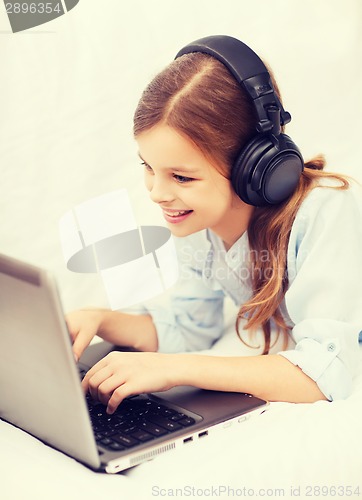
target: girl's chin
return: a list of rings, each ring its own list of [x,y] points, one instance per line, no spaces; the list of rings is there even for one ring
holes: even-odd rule
[[[176,226],[172,224],[167,224],[167,226],[173,236],[178,237],[185,237],[205,229],[204,227],[196,228]]]
[[[206,229],[209,226],[206,226],[195,218],[193,216],[195,211],[192,211],[184,216],[172,218],[172,220],[168,217],[164,217],[167,223],[167,226],[171,233],[172,234],[177,237],[185,237],[198,232]]]

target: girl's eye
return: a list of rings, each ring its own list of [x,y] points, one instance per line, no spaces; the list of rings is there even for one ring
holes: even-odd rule
[[[176,174],[172,174],[173,177],[178,183],[182,184],[190,182],[194,180],[195,179],[191,178]],[[147,172],[153,173],[153,170],[151,166],[146,163],[147,162],[142,161],[141,164]]]
[[[146,162],[142,161],[141,164],[145,169],[146,170],[150,172],[152,172],[152,169]]]
[[[190,182],[194,180],[193,178],[186,177],[181,175],[173,174],[174,179],[179,183],[185,183]]]

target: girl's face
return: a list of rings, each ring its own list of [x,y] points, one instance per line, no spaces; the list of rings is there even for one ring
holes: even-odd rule
[[[152,128],[138,135],[136,139],[139,147],[139,154],[145,169],[145,184],[150,193],[151,199],[160,206],[164,217],[172,234],[179,237],[183,237],[201,230],[208,228],[222,238],[227,247],[231,246],[241,235],[245,231],[254,207],[245,204],[233,191],[230,181],[218,172],[204,155],[192,142],[172,128],[165,125],[157,125]]]

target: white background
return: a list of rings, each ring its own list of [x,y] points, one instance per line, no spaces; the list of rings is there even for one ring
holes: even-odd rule
[[[73,274],[65,268],[58,235],[58,221],[62,214],[78,203],[118,188],[127,187],[139,223],[163,224],[158,211],[149,200],[143,185],[142,172],[132,134],[133,111],[144,87],[155,74],[171,61],[182,46],[197,38],[212,34],[228,34],[241,39],[252,47],[273,69],[280,87],[286,108],[293,116],[287,130],[307,158],[321,152],[326,155],[329,169],[352,174],[361,180],[362,50],[362,3],[358,0],[261,0],[254,2],[243,0],[134,0],[127,2],[119,0],[80,0],[79,4],[67,14],[51,22],[17,34],[11,32],[4,5],[0,3],[0,172],[0,251],[45,267],[54,272],[58,280],[66,309],[87,305],[104,304],[103,287],[96,276]]]

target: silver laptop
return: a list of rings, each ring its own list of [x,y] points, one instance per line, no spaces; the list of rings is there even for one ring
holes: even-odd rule
[[[106,414],[104,406],[83,393],[80,372],[86,370],[114,347],[108,343],[91,344],[82,357],[78,366],[75,362],[71,342],[54,278],[47,271],[0,254],[0,418],[20,428],[46,443],[95,470],[116,473],[155,457],[160,454],[179,447],[191,446],[200,439],[209,439],[215,430],[232,425],[238,425],[253,415],[261,414],[267,407],[267,402],[246,394],[202,390],[191,387],[178,387],[161,393],[145,394],[125,399],[112,416]]]

